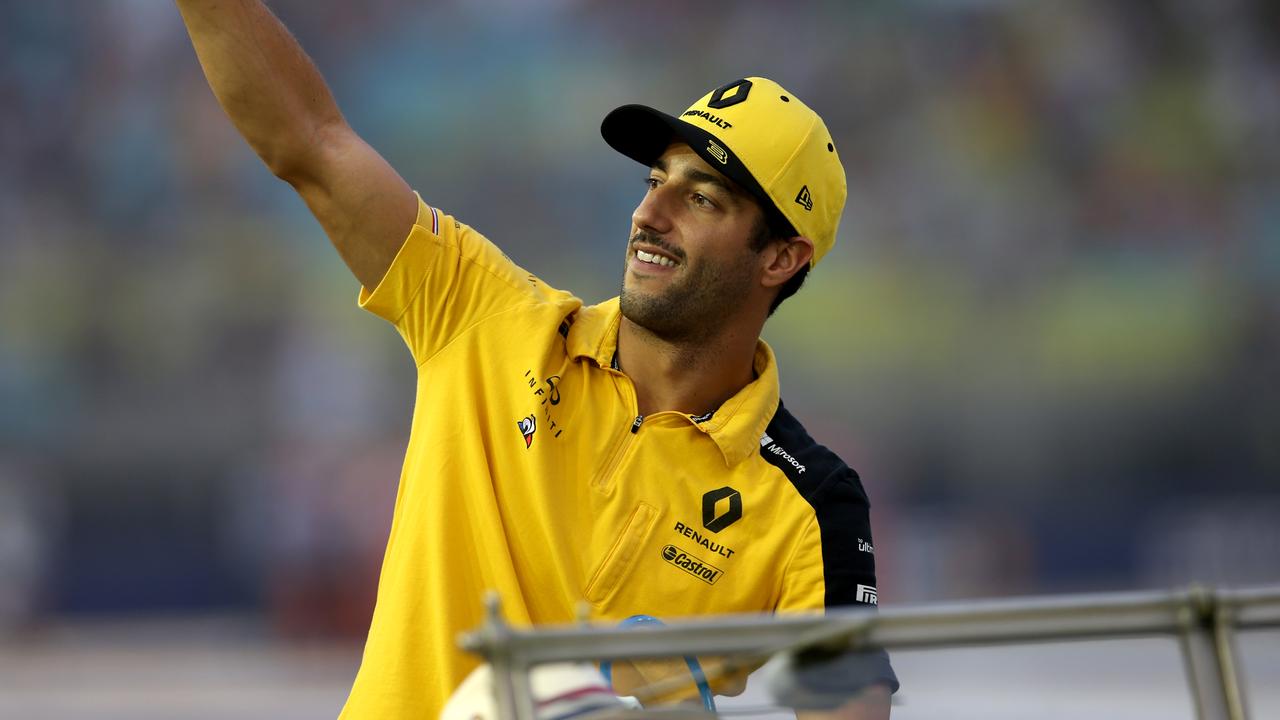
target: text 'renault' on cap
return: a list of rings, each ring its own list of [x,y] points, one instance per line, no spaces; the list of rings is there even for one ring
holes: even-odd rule
[[[819,115],[775,82],[761,77],[748,77],[721,86],[698,100],[677,118],[644,105],[625,105],[610,112],[602,122],[601,133],[608,144],[623,154],[650,167],[673,141],[685,142],[710,165],[761,201],[776,209],[798,233],[814,242],[814,265],[833,247],[846,197],[845,174],[829,132]]]

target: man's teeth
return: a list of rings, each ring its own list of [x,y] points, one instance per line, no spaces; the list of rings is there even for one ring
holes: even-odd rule
[[[636,250],[636,257],[643,262],[666,266],[674,266],[676,263],[672,260],[664,256],[649,253],[641,250]]]

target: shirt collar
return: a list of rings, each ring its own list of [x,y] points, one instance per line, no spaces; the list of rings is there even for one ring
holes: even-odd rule
[[[722,404],[707,421],[697,422],[689,415],[690,423],[711,437],[721,451],[728,466],[736,465],[758,450],[760,440],[777,409],[780,395],[776,359],[769,345],[760,339],[757,344],[753,364],[756,378]],[[566,338],[567,349],[571,358],[589,358],[602,368],[609,368],[616,351],[621,316],[618,297],[599,304],[582,308],[574,316]]]
[[[566,346],[571,359],[589,358],[602,368],[609,368],[616,349],[621,316],[618,297],[596,305],[580,308],[571,318],[572,323],[566,337]]]

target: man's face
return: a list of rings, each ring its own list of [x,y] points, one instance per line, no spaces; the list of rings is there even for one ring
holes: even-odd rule
[[[654,164],[647,179],[648,191],[634,212],[621,293],[621,311],[627,319],[668,340],[690,340],[717,332],[752,292],[757,292],[760,254],[749,246],[764,218],[758,204],[684,144],[672,144]]]

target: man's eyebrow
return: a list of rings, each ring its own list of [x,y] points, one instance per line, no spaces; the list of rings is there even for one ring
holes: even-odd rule
[[[708,173],[695,169],[688,169],[683,173],[690,181],[710,184],[719,188],[727,194],[734,198],[740,193],[724,179],[722,177]]]
[[[718,188],[735,200],[743,193],[721,176],[694,169],[686,169],[682,173],[686,179],[693,182],[710,184]],[[660,158],[653,162],[652,167],[664,173],[669,173],[669,167],[666,161]]]

